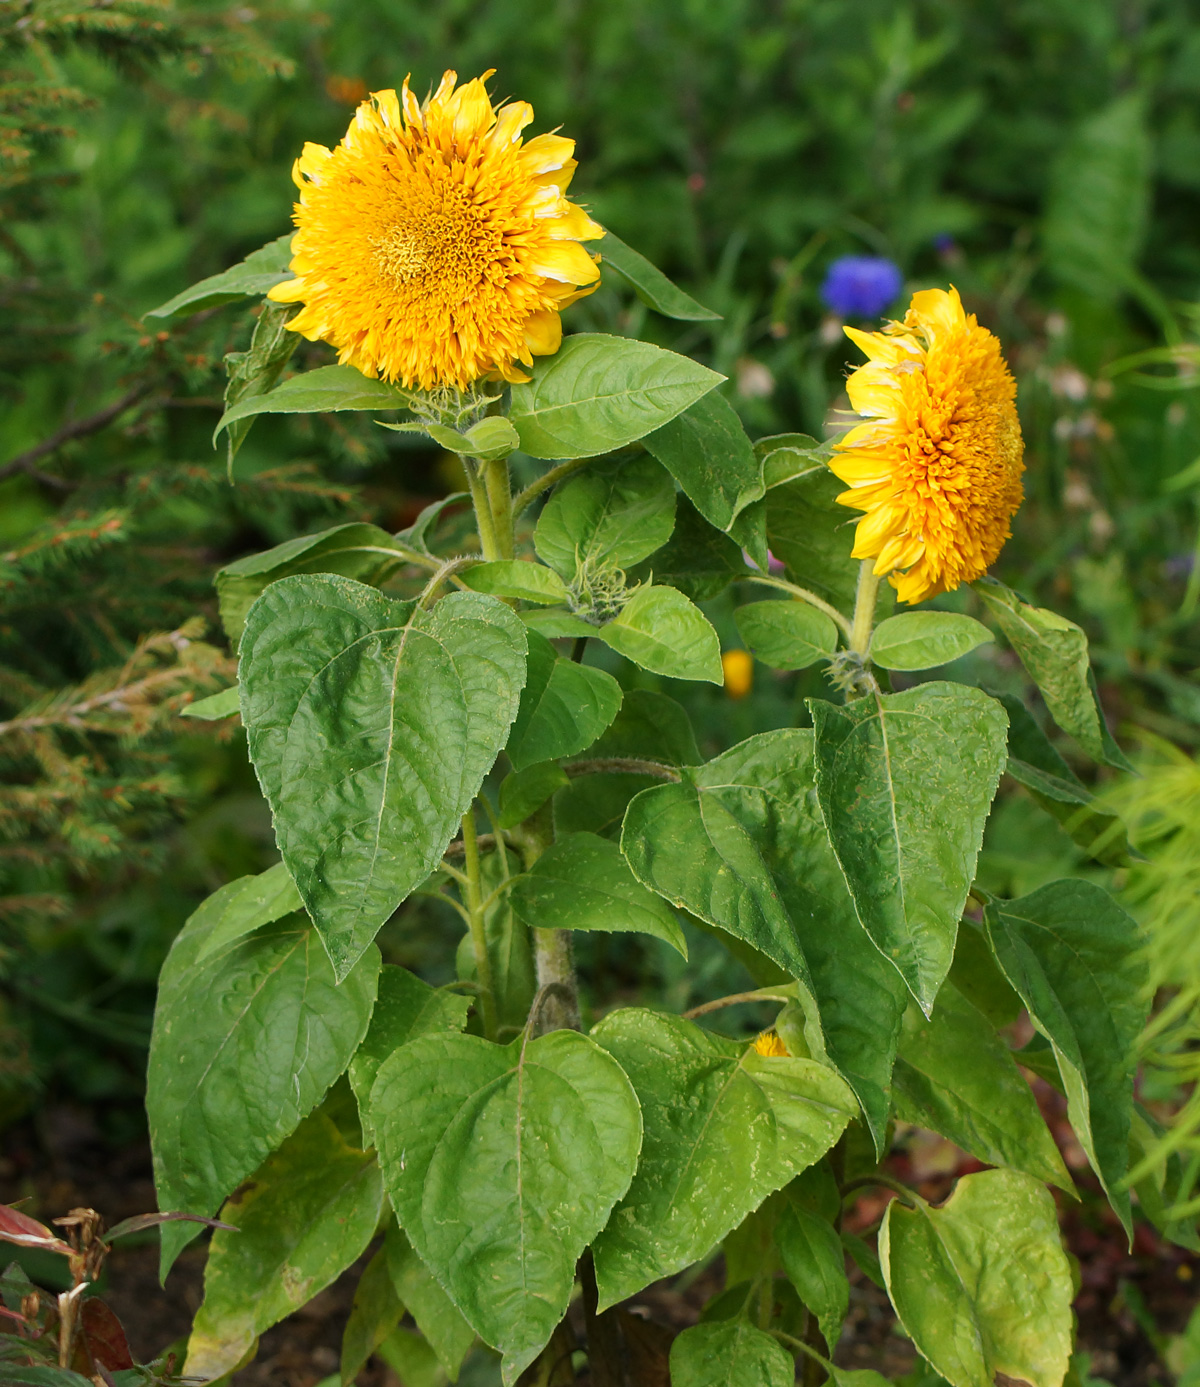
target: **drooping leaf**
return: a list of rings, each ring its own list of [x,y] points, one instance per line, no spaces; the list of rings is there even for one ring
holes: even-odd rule
[[[565,601],[567,593],[564,583],[554,570],[544,565],[518,560],[498,560],[475,565],[459,575],[464,585],[472,590],[502,597],[519,599],[543,605],[551,605]]]
[[[579,753],[596,740],[617,714],[622,702],[622,690],[614,677],[603,670],[560,657],[548,640],[533,629],[528,632],[528,673],[518,712],[504,750],[518,772],[541,762],[552,761]]]
[[[1130,1196],[1119,1185],[1127,1170],[1133,1099],[1134,1044],[1146,1019],[1146,966],[1139,927],[1103,887],[1084,880],[1055,880],[1019,900],[992,903],[985,910],[985,924],[992,949],[1011,984],[1020,995],[1038,1032],[1050,1042],[1067,1097],[1069,1121],[1123,1224],[1131,1235]]]
[[[719,392],[711,391],[669,422],[646,436],[643,445],[664,465],[704,518],[720,530],[727,531],[741,510],[764,495],[763,467],[732,405]]]
[[[266,590],[248,614],[241,650],[242,706],[252,760],[273,814],[278,846],[341,977],[398,905],[434,869],[507,737],[525,678],[526,629],[508,606],[483,594],[452,592],[429,610],[388,599],[372,589],[346,579],[325,576],[284,578]]]
[[[754,736],[689,774],[681,784],[654,786],[631,803],[623,829],[622,850],[639,879],[674,903],[747,944],[792,976],[800,978],[816,998],[823,1038],[814,1037],[856,1092],[876,1143],[882,1146],[890,1105],[890,1079],[906,992],[903,982],[870,941],[859,922],[827,834],[815,791],[812,731],[791,729]]]
[[[462,1362],[475,1340],[475,1332],[464,1319],[439,1283],[415,1252],[406,1236],[393,1219],[389,1225],[384,1249],[391,1278],[396,1291],[452,1380],[456,1379]]]
[[[1001,1030],[1017,1020],[1023,1009],[1022,1001],[1000,969],[982,928],[969,919],[963,919],[956,942],[954,960],[948,977],[960,994],[987,1018],[995,1029]]]
[[[675,914],[660,897],[636,880],[615,843],[587,832],[563,837],[543,853],[529,871],[514,884],[511,897],[513,910],[529,927],[640,932],[664,940],[686,959],[688,946]]]
[[[914,1005],[907,1010],[893,1078],[895,1114],[903,1121],[937,1132],[986,1164],[1011,1167],[1074,1194],[1074,1185],[1033,1095],[1007,1045],[984,1016],[949,982],[941,990],[931,1018],[925,1018]]]
[[[630,582],[657,582],[677,589],[694,602],[708,601],[725,591],[734,580],[747,575],[748,569],[738,544],[727,535],[707,522],[685,496],[676,497],[676,524],[670,539],[628,575]]]
[[[351,522],[308,536],[296,537],[262,553],[247,556],[218,570],[215,580],[222,623],[231,642],[240,641],[249,608],[268,585],[280,579],[298,574],[333,573],[375,586],[406,561],[387,532],[372,524]]]
[[[239,878],[220,888],[199,907],[188,922],[200,941],[193,961],[198,964],[264,925],[281,919],[302,909],[302,901],[284,865],[278,863],[261,874]]]
[[[741,1319],[695,1325],[678,1335],[670,1348],[670,1378],[672,1387],[794,1387],[795,1367],[792,1359],[775,1339]]]
[[[190,918],[172,947],[161,973],[150,1051],[146,1098],[159,1207],[208,1215],[299,1125],[343,1071],[366,1033],[376,996],[380,958],[371,947],[339,987],[318,935],[299,911],[230,941],[201,962],[197,959],[211,928],[214,910],[211,900]],[[163,1276],[183,1247],[200,1231],[196,1224],[172,1222],[161,1228]]]
[[[668,422],[721,382],[723,377],[690,359],[640,341],[597,334],[577,334],[566,339],[557,353],[537,362],[531,383],[512,386],[509,417],[519,433],[522,450],[534,458],[557,459],[596,456],[627,445]]]
[[[221,432],[240,420],[267,413],[323,413],[345,411],[387,411],[407,408],[411,397],[406,392],[381,380],[368,378],[352,366],[330,365],[311,370],[285,380],[268,393],[244,398],[224,412],[214,432],[214,442]]]
[[[805,1305],[815,1315],[830,1352],[836,1347],[849,1304],[849,1284],[845,1269],[845,1254],[839,1235],[830,1222],[805,1208],[798,1202],[789,1202],[781,1212],[774,1234],[784,1271]]]
[[[276,284],[289,277],[288,267],[291,257],[291,243],[294,233],[289,232],[250,254],[245,260],[223,272],[200,281],[158,307],[145,313],[146,317],[185,316],[241,298],[263,295]]]
[[[923,670],[947,664],[994,638],[987,628],[969,616],[942,612],[925,611],[903,613],[886,619],[877,626],[872,635],[868,654],[871,661],[885,669],[901,671]]]
[[[395,1051],[411,1039],[427,1033],[445,1031],[458,1032],[465,1026],[471,1003],[470,997],[442,988],[433,988],[403,967],[383,964],[379,977],[377,996],[369,1028],[349,1065],[349,1078],[357,1101],[366,1139],[371,1140],[369,1096],[381,1064]]]
[[[640,1161],[630,1189],[593,1245],[601,1310],[701,1258],[767,1196],[818,1159],[834,1144],[857,1107],[852,1092],[833,1070],[813,1060],[764,1057],[681,1018],[632,1007],[612,1012],[591,1032],[629,1075],[641,1105],[645,1130]]]
[[[223,1217],[239,1231],[215,1231],[206,1263],[204,1301],[197,1314],[189,1341],[185,1374],[217,1379],[238,1365],[262,1332],[310,1300],[359,1257],[374,1233],[382,1209],[383,1185],[375,1155],[348,1146],[331,1119],[319,1112],[309,1117],[224,1206]]]
[[[721,663],[719,638],[711,624],[701,611],[681,593],[670,587],[648,586],[638,589],[615,618],[606,623],[595,632],[611,648],[648,671],[676,678],[722,684],[724,679]]]
[[[538,1355],[568,1306],[577,1259],[630,1185],[641,1141],[641,1122],[636,1095],[621,1068],[599,1045],[575,1032],[557,1031],[530,1041],[526,1035],[505,1047],[472,1036],[428,1035],[408,1043],[382,1066],[372,1093],[371,1108],[389,1194],[410,1242],[475,1330],[504,1355],[503,1376],[507,1385]]]
[[[243,400],[265,394],[274,387],[300,341],[299,335],[288,330],[288,323],[296,311],[296,305],[280,305],[267,301],[263,306],[253,334],[249,351],[227,353],[224,362],[228,378],[224,399],[226,410]],[[252,417],[231,423],[227,433],[228,461],[230,467],[253,423]]]
[[[569,784],[569,778],[556,761],[542,761],[510,774],[501,783],[499,790],[499,808],[498,823],[501,830],[514,828],[541,808],[556,792]]]
[[[1039,689],[1055,722],[1078,742],[1091,758],[1127,770],[1131,768],[1111,737],[1096,695],[1089,663],[1087,637],[1080,627],[1048,609],[1034,607],[994,579],[982,578],[973,585]]]
[[[569,583],[579,570],[593,571],[607,567],[625,570],[649,556],[669,540],[674,525],[675,493],[669,475],[652,457],[645,456],[597,465],[559,485],[544,507],[535,530],[534,543],[539,557]]]
[[[1126,830],[1117,816],[1105,809],[1071,770],[1021,701],[1014,694],[997,695],[1009,714],[1007,772],[1025,788],[1036,802],[1057,820],[1073,841],[1097,860],[1109,866],[1128,866],[1132,858]]]
[[[613,270],[633,288],[639,299],[653,309],[669,318],[686,321],[720,321],[721,315],[706,308],[680,289],[652,263],[622,241],[609,230],[597,244],[604,270]]]
[[[430,537],[438,522],[446,511],[470,501],[470,492],[455,492],[432,502],[421,510],[413,524],[397,533],[395,539],[420,552],[432,556],[430,545]]]
[[[359,1278],[350,1314],[343,1333],[341,1353],[340,1376],[342,1387],[350,1387],[369,1357],[396,1327],[404,1313],[405,1307],[397,1295],[389,1269],[385,1250],[381,1247],[376,1252]]]
[[[1035,1387],[1061,1387],[1071,1353],[1073,1288],[1069,1264],[1061,1242],[1054,1203],[1048,1191],[1033,1177],[1010,1170],[991,1170],[963,1177],[945,1206],[910,1208],[897,1199],[889,1204],[879,1236],[880,1258],[890,1297],[904,1328],[921,1352],[953,1387],[992,1387],[997,1372]]]
[[[735,610],[735,619],[740,633],[747,646],[759,660],[775,669],[794,670],[806,668],[837,651],[838,630],[831,617],[804,602],[771,600],[755,602]]]
[[[861,921],[878,948],[897,969],[927,1015],[952,961],[958,925],[973,878],[985,820],[1005,762],[1007,718],[1000,704],[976,688],[933,681],[895,695],[872,695],[842,707],[811,700],[816,740],[817,788],[826,824]]]

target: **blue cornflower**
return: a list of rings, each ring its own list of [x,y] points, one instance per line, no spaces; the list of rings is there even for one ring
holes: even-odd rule
[[[903,281],[900,269],[892,261],[881,257],[851,255],[838,258],[830,265],[820,292],[824,302],[832,312],[843,318],[876,318],[899,296]]]

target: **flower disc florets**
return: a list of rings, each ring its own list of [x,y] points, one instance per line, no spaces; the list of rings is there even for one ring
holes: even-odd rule
[[[853,408],[864,419],[840,440],[830,468],[851,487],[837,500],[866,513],[857,526],[853,557],[875,559],[875,574],[889,574],[901,600],[915,603],[983,575],[1010,535],[1010,520],[1022,501],[1023,442],[1015,404],[1016,385],[1002,357],[998,340],[964,311],[957,291],[927,290],[914,295],[905,320],[874,333],[844,329],[870,360],[851,375],[846,386]]]
[[[308,142],[292,173],[301,195],[295,206],[291,269],[296,277],[272,288],[271,299],[305,305],[288,326],[311,340],[323,339],[339,349],[339,359],[372,376],[426,390],[450,386],[461,390],[486,375],[526,381],[517,364],[557,350],[562,337],[560,310],[595,287],[600,270],[580,242],[601,237],[603,230],[564,195],[576,166],[573,141],[551,133],[524,142],[520,133],[534,117],[528,102],[512,102],[494,110],[484,84],[490,73],[456,88],[457,74],[447,71],[436,92],[421,105],[409,90],[376,92],[360,105],[344,139],[334,151]]]

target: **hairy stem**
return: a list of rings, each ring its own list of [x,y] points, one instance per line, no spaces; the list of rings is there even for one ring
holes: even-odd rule
[[[497,1021],[491,964],[488,952],[481,886],[479,849],[473,810],[469,808],[462,821],[466,879],[467,910],[480,992],[481,1015],[487,1039],[495,1039]]]
[[[574,966],[570,930],[532,928],[537,983],[544,996],[536,1020],[536,1030],[539,1034],[559,1029],[580,1029],[577,981]],[[528,872],[553,840],[553,830],[548,807],[544,807],[524,822],[521,840],[524,867]]]
[[[512,559],[514,552],[513,506],[511,492],[510,468],[506,458],[487,462],[481,465],[500,559]]]
[[[512,510],[514,518],[518,516],[542,493],[595,460],[594,458],[572,459],[557,465],[517,494],[512,503]]]
[[[874,621],[874,614],[880,579],[874,572],[874,560],[867,559],[861,562],[856,589],[855,607],[849,637],[849,649],[864,657],[869,647]]]
[[[480,472],[481,465],[468,458],[462,458],[475,515],[477,531],[479,536],[482,556],[486,562],[504,557],[499,550],[496,529],[486,486]]]
[[[851,624],[844,614],[808,589],[785,580],[766,575],[748,575],[744,580],[773,588],[787,593],[794,598],[805,602],[831,618],[847,638],[851,638]]]

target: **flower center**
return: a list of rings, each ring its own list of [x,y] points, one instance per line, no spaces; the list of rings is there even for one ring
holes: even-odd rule
[[[429,261],[428,247],[423,242],[424,238],[414,234],[410,228],[396,226],[381,237],[373,239],[372,243],[377,263],[384,276],[396,283],[405,284],[419,277]]]

